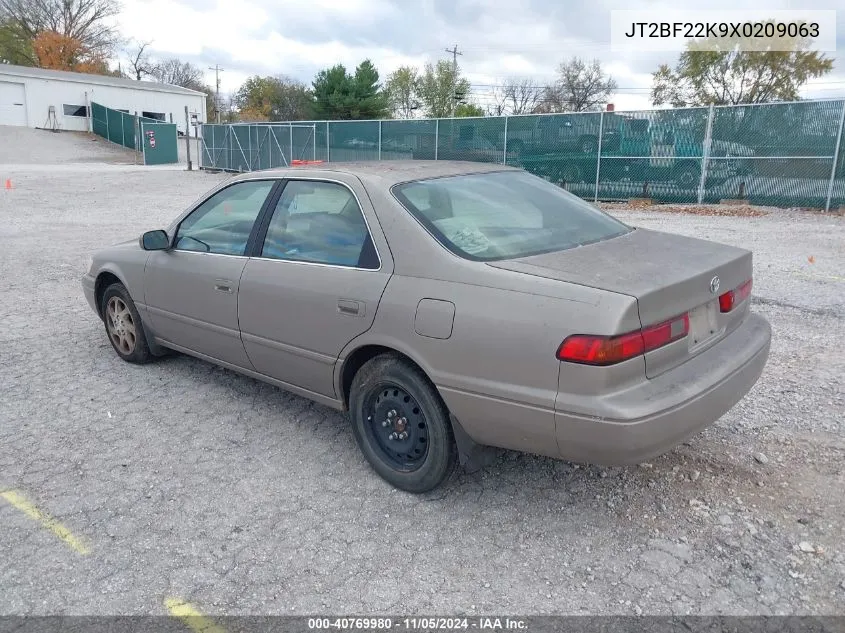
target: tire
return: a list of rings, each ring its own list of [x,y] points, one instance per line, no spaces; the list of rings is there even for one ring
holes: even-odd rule
[[[430,381],[418,368],[396,355],[386,354],[372,359],[358,370],[351,384],[349,410],[354,435],[360,449],[374,470],[385,480],[396,488],[413,493],[429,492],[441,485],[453,471],[457,460],[457,449],[447,409]]]
[[[574,163],[565,163],[560,169],[558,176],[560,180],[570,183],[579,183],[585,181],[580,167]]]
[[[675,174],[673,179],[678,187],[682,189],[691,189],[698,186],[700,178],[700,172],[697,166],[690,164],[679,166]]]
[[[108,339],[118,356],[124,361],[136,364],[142,364],[150,362],[153,358],[148,345],[140,316],[126,288],[120,283],[113,283],[105,289],[101,303],[101,312]]]
[[[583,154],[591,155],[597,153],[598,147],[598,143],[596,138],[590,137],[583,137],[579,140],[578,147],[579,151]]]

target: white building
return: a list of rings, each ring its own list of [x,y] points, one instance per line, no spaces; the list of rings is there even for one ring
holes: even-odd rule
[[[196,115],[197,122],[206,122],[206,101],[204,93],[172,85],[114,77],[0,64],[0,125],[22,126],[53,129],[55,122],[60,130],[90,131],[90,103],[94,102],[113,109],[175,123],[180,133],[185,131],[185,106],[191,115]]]

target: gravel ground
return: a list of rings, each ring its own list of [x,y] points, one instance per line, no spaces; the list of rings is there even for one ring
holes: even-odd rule
[[[668,455],[631,469],[604,469],[507,452],[482,473],[458,472],[444,488],[423,498],[397,492],[373,474],[358,451],[343,415],[253,380],[181,355],[139,368],[117,359],[82,294],[79,282],[89,251],[161,226],[226,175],[140,168],[44,171],[0,164],[0,178],[15,176],[15,189],[0,192],[2,278],[0,287],[0,490],[13,488],[60,521],[89,548],[83,556],[0,498],[0,614],[164,614],[166,597],[181,596],[211,615],[341,613],[414,614],[845,614],[845,495],[845,396],[842,389],[845,310],[845,226],[843,218],[771,210],[766,216],[731,218],[617,209],[613,212],[630,224],[702,237],[751,248],[755,254],[755,309],[772,321],[774,336],[770,362],[753,392],[712,427]]]

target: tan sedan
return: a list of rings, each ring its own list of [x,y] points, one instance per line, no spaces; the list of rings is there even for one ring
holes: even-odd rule
[[[493,446],[597,464],[629,464],[663,453],[718,419],[748,392],[763,371],[772,335],[767,321],[749,311],[752,271],[751,252],[707,241],[630,227],[544,180],[514,168],[471,163],[398,161],[284,169],[238,175],[216,188],[165,228],[96,253],[82,283],[88,301],[104,323],[108,337],[119,357],[138,364],[174,349],[240,372],[350,414],[353,433],[365,457],[381,476],[400,489],[421,493],[441,485],[459,459],[466,467],[479,467]]]

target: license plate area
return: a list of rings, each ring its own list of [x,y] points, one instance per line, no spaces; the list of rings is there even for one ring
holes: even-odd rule
[[[689,312],[689,321],[690,325],[689,338],[690,349],[693,350],[707,344],[712,340],[719,336],[720,332],[718,321],[718,301],[714,300],[695,308]]]

